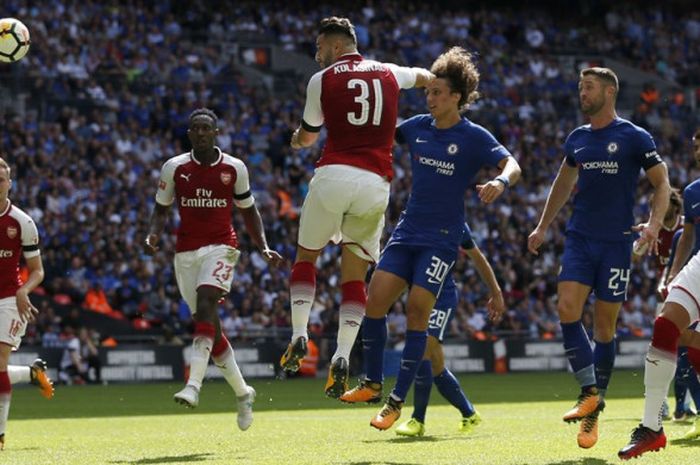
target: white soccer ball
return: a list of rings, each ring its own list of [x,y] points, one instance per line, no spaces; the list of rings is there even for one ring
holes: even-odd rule
[[[9,63],[17,61],[24,57],[29,49],[30,45],[30,36],[28,28],[20,21],[14,18],[0,18],[0,61]]]

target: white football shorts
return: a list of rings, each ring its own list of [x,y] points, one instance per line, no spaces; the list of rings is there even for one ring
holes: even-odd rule
[[[18,348],[25,333],[26,327],[26,323],[21,321],[18,310],[15,296],[0,299],[0,343],[4,343],[16,349]]]
[[[700,319],[700,253],[696,253],[684,267],[669,286],[670,290],[666,302],[674,302],[684,307],[690,315],[691,323]]]
[[[384,216],[389,201],[390,183],[378,174],[362,169],[346,165],[327,165],[316,169],[301,211],[298,242],[299,247],[311,250],[320,250],[330,242],[347,246],[353,253],[370,262],[377,262],[380,254],[380,242],[385,220]]]
[[[196,314],[197,288],[204,286],[210,286],[220,289],[226,293],[230,291],[236,265],[240,255],[240,251],[228,245],[208,245],[196,250],[176,253],[174,259],[175,274],[179,290],[183,298],[189,307],[192,314]]]

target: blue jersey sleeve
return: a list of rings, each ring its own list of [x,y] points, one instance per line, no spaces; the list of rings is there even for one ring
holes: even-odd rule
[[[683,194],[684,218],[684,224],[695,224],[695,219],[698,215],[694,212],[698,205],[694,202],[700,201],[700,196],[695,196],[691,184],[684,189]]]
[[[571,148],[571,141],[570,143],[571,133],[565,141],[563,148],[565,156],[565,161],[567,165],[573,168],[577,166],[576,161],[573,155]]]
[[[425,115],[417,115],[405,120],[398,125],[397,125],[395,133],[395,140],[399,143],[408,143],[417,126],[425,119]]]
[[[473,239],[469,225],[465,221],[464,226],[464,230],[461,244],[461,248],[468,250],[472,249],[476,247],[476,245]]]
[[[660,156],[657,152],[656,146],[652,136],[645,130],[640,129],[638,135],[638,152],[641,159],[641,164],[644,169],[647,170],[663,162]]]
[[[482,162],[495,167],[504,159],[512,155],[510,153],[488,130],[475,124],[475,128],[478,130],[476,139],[478,142],[478,146],[481,150],[481,154]]]
[[[671,247],[669,255],[668,264],[669,267],[673,264],[678,243],[682,233],[682,230],[678,230],[674,235],[672,241]]]

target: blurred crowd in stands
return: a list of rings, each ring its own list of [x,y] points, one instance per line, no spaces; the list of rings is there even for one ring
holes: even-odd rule
[[[323,16],[347,13],[356,25],[360,51],[367,57],[409,65],[427,66],[447,47],[457,44],[475,52],[481,73],[480,98],[466,116],[490,129],[518,159],[523,171],[522,181],[495,205],[481,206],[475,192],[466,199],[468,220],[480,247],[494,266],[510,310],[496,329],[485,318],[486,289],[469,263],[461,257],[454,272],[460,291],[459,311],[449,334],[457,338],[485,338],[494,333],[519,337],[554,338],[559,331],[554,294],[567,210],[559,215],[540,257],[528,255],[525,239],[534,226],[562,157],[560,148],[567,133],[583,122],[578,108],[576,68],[567,53],[611,57],[675,83],[678,90],[664,94],[648,85],[625,116],[651,131],[669,167],[672,184],[680,188],[700,174],[691,164],[690,136],[700,122],[687,90],[700,84],[700,12],[673,12],[660,6],[640,10],[626,3],[600,10],[602,2],[579,3],[580,14],[573,15],[559,7],[532,11],[463,6],[444,11],[438,3],[369,1],[341,11],[329,5],[310,8],[308,2],[215,2],[140,2],[56,1],[41,9],[28,0],[4,0],[3,13],[21,18],[31,29],[33,46],[25,60],[0,70],[0,97],[19,91],[28,95],[22,110],[8,103],[0,113],[0,149],[14,168],[12,200],[31,215],[39,225],[46,276],[43,289],[55,302],[72,304],[181,337],[188,335],[190,315],[177,290],[171,264],[175,236],[164,237],[162,251],[153,260],[141,253],[162,162],[189,149],[186,137],[189,112],[204,105],[215,110],[220,119],[219,147],[245,160],[271,245],[292,262],[299,211],[321,147],[295,152],[288,147],[290,132],[299,124],[306,82],[301,77],[294,95],[278,95],[244,78],[229,45],[243,36],[281,45],[288,51],[313,56],[317,22]],[[271,271],[251,245],[240,222],[236,223],[244,252],[238,265],[230,296],[220,308],[225,332],[234,339],[277,330],[281,335],[290,326],[288,266]],[[650,259],[634,270],[630,292],[619,322],[620,335],[649,336],[656,302],[654,268]],[[314,334],[329,334],[337,330],[338,248],[328,247],[320,260],[316,301],[310,318]],[[404,147],[395,148],[396,171],[386,233],[390,231],[409,194],[410,168]],[[47,303],[38,322],[28,332],[47,345],[60,329]],[[403,303],[397,303],[389,316],[393,342],[399,345],[406,325]],[[426,112],[422,92],[406,93],[400,110],[403,117]],[[647,216],[649,185],[640,182],[638,219]],[[168,230],[173,231],[178,219],[176,213]],[[493,174],[482,172],[480,181]]]

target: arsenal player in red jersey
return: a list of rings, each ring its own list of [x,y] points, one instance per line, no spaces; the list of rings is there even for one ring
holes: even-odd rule
[[[316,272],[315,263],[322,249],[330,242],[342,244],[341,267],[341,299],[337,345],[325,390],[328,396],[337,398],[347,390],[348,360],[365,311],[366,298],[365,279],[369,263],[377,262],[380,248],[379,243],[384,224],[384,215],[389,199],[389,184],[392,177],[392,149],[398,110],[399,90],[425,86],[434,76],[426,69],[405,67],[364,59],[358,52],[354,25],[346,18],[331,17],[322,20],[316,43],[317,47],[316,60],[323,69],[310,78],[307,88],[306,102],[301,125],[292,135],[291,148],[298,149],[313,145],[319,137],[322,126],[326,125],[327,139],[302,208],[296,256],[290,279],[290,288],[293,330],[292,339],[280,362],[287,371],[297,371],[306,352],[307,328],[310,312],[315,296]]]
[[[237,236],[232,225],[232,206],[236,206],[243,217],[248,233],[266,261],[274,267],[282,262],[282,257],[268,247],[261,218],[250,190],[247,168],[242,161],[222,152],[214,143],[218,132],[216,115],[209,109],[197,109],[190,115],[188,135],[193,151],[169,159],[162,167],[155,206],[145,244],[146,253],[153,254],[158,251],[158,243],[171,205],[176,201],[181,220],[177,233],[174,266],[178,287],[194,318],[195,324],[189,379],[184,389],[174,395],[175,401],[189,407],[196,407],[204,375],[211,356],[236,394],[238,401],[238,425],[241,430],[247,430],[253,421],[252,406],[256,391],[245,382],[235,361],[233,349],[222,331],[217,311],[217,302],[230,291],[234,268],[240,255]]]
[[[9,366],[9,358],[11,351],[17,349],[25,332],[27,322],[33,319],[38,311],[31,302],[28,296],[44,279],[44,271],[39,249],[39,237],[35,223],[26,213],[12,204],[8,197],[9,191],[12,185],[10,167],[4,159],[0,157],[0,450],[4,447],[6,426],[10,407],[11,395],[11,384],[23,381],[39,384],[45,397],[49,398],[54,395],[51,382],[45,374],[45,365],[40,359],[31,367]],[[20,256],[24,256],[29,273],[26,283],[22,283],[19,274]]]

